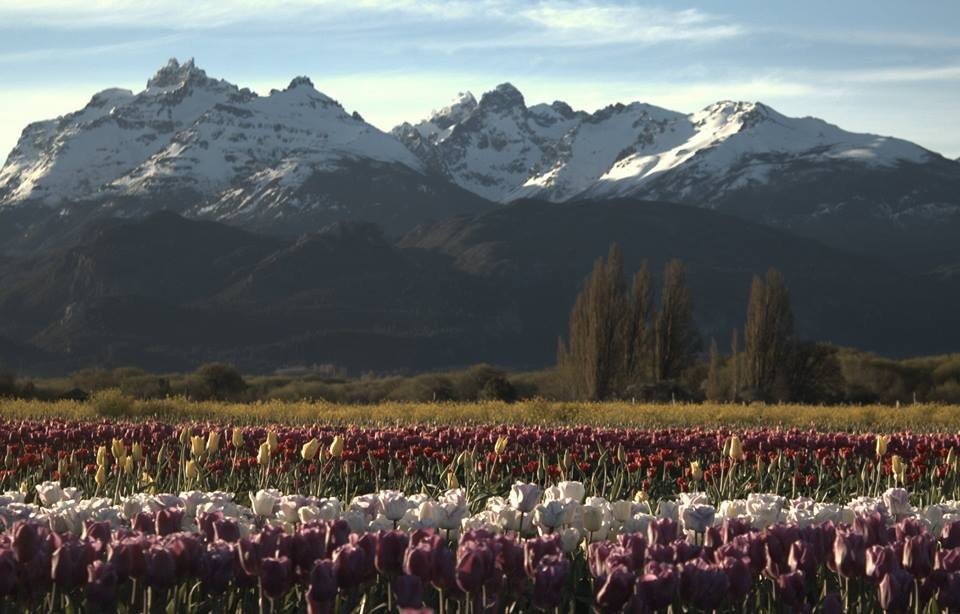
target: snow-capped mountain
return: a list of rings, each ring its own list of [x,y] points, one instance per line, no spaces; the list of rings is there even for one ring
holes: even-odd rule
[[[323,222],[353,217],[355,204],[349,194],[320,189],[316,178],[359,171],[368,172],[387,187],[394,173],[402,178],[394,193],[384,188],[361,205],[379,222],[395,218],[391,200],[398,200],[410,220],[400,223],[401,228],[421,221],[410,200],[426,203],[431,216],[444,212],[435,199],[457,200],[456,188],[429,175],[423,162],[396,139],[346,111],[337,101],[317,91],[307,77],[295,77],[286,89],[261,96],[222,80],[211,79],[190,60],[182,64],[172,58],[139,93],[115,89],[99,92],[81,111],[28,126],[0,172],[0,210],[30,203],[75,214],[74,202],[119,215],[140,215],[152,208],[176,209],[193,215],[252,223],[264,219],[296,227],[298,218],[306,215]],[[468,194],[462,199],[471,209],[480,200]],[[453,202],[450,212],[458,212],[458,203]]]
[[[784,163],[852,162],[868,167],[891,167],[903,162],[921,164],[939,156],[914,144],[894,138],[848,132],[817,118],[789,118],[761,103],[723,101],[688,115],[641,103],[616,104],[592,113],[571,110],[564,102],[527,107],[520,92],[508,83],[484,95],[478,104],[470,93],[460,94],[453,105],[416,124],[402,124],[392,132],[424,161],[442,170],[463,187],[502,203],[525,197],[562,201],[584,195],[596,197],[640,194],[650,198],[670,197],[683,200],[709,192],[717,198],[716,186],[729,191],[754,182],[764,183]],[[682,168],[686,182],[664,180]]]

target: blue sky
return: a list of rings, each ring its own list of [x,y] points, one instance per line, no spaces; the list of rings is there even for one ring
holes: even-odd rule
[[[384,130],[404,120],[418,120],[466,89],[478,94],[506,80],[516,84],[530,104],[560,99],[586,110],[637,100],[689,112],[721,99],[761,100],[789,116],[815,115],[850,130],[901,136],[950,157],[960,156],[960,2],[857,0],[774,2],[768,0],[641,3],[594,0],[548,2],[488,0],[354,0],[218,1],[84,0],[1,0],[0,5],[0,159],[4,158],[27,123],[79,109],[97,90],[117,86],[138,90],[169,57],[192,58],[210,74],[264,93],[300,74],[309,76],[317,87]]]

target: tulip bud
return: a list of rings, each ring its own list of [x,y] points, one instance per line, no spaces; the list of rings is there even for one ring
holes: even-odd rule
[[[191,445],[191,452],[193,456],[198,457],[202,456],[205,450],[205,442],[203,436],[193,436],[190,441]]]
[[[737,461],[741,460],[744,457],[742,444],[737,435],[732,435],[729,440],[729,456],[732,460]]]
[[[455,472],[451,469],[448,469],[447,474],[447,489],[455,489],[460,488],[460,484]]]
[[[889,442],[890,442],[890,436],[885,435],[881,435],[876,437],[876,454],[878,458],[882,457],[886,454]]]
[[[142,461],[143,457],[142,445],[138,442],[134,442],[132,446],[131,451],[131,455],[134,461],[138,463]]]
[[[97,451],[96,458],[97,464],[100,466],[104,466],[107,462],[108,452],[106,446],[100,446]]]
[[[279,443],[277,434],[274,430],[270,430],[267,434],[266,442],[269,446],[269,450],[271,453],[278,448]]]
[[[194,460],[190,460],[186,462],[185,471],[185,475],[188,480],[194,480],[198,478],[200,474],[199,469],[197,464]]]
[[[569,470],[572,466],[572,458],[570,454],[569,449],[565,449],[562,459],[562,465],[565,470]]]
[[[494,452],[498,455],[503,454],[507,448],[508,442],[506,437],[501,436],[497,440],[494,446]]]
[[[123,469],[125,474],[129,475],[133,473],[134,465],[133,456],[128,456],[124,458]]]
[[[257,461],[259,465],[263,466],[267,465],[270,461],[270,457],[271,457],[269,444],[265,442],[260,445],[257,457]]]
[[[762,458],[763,457],[757,456],[756,467],[757,473],[758,475],[762,474],[765,468],[765,464]]]
[[[209,455],[215,454],[219,448],[221,435],[219,431],[213,429],[208,435],[206,446],[206,453]]]
[[[97,485],[102,486],[105,484],[107,480],[106,469],[105,465],[99,465],[97,471],[95,475],[95,481]]]
[[[641,490],[642,491],[637,491],[634,497],[634,501],[638,503],[648,502],[648,496],[646,492]]]
[[[122,439],[113,439],[112,441],[111,452],[115,459],[122,460],[126,455],[126,448]]]
[[[339,458],[343,455],[344,449],[344,438],[340,435],[334,436],[334,438],[329,448],[330,456],[335,458]]]
[[[899,455],[893,455],[891,459],[891,468],[894,475],[896,479],[902,483],[904,481],[905,467],[904,463]]]
[[[180,444],[184,446],[189,445],[192,434],[190,430],[186,428],[181,430],[179,437]]]
[[[231,442],[234,448],[238,449],[244,447],[244,440],[242,431],[238,428],[233,428],[231,436]]]
[[[955,460],[956,462],[955,448],[951,447],[946,458],[945,463],[948,468],[954,468]]]
[[[315,437],[302,446],[301,455],[303,459],[309,461],[315,458],[320,448],[320,443]]]
[[[695,481],[699,481],[703,476],[703,472],[700,463],[697,461],[691,461],[690,466],[691,478]]]

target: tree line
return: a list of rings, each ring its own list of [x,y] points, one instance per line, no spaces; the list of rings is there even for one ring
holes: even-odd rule
[[[597,258],[570,313],[568,338],[558,340],[557,368],[572,398],[591,400],[638,398],[649,400],[680,397],[736,401],[819,401],[841,375],[833,347],[797,340],[789,294],[783,275],[774,269],[753,278],[742,334],[737,328],[732,331],[729,356],[722,356],[715,338],[710,340],[706,372],[701,379],[703,342],[693,317],[693,296],[686,280],[686,266],[679,260],[670,260],[664,267],[659,295],[654,294],[654,281],[647,262],[643,262],[627,285],[621,249],[612,243],[606,258]]]

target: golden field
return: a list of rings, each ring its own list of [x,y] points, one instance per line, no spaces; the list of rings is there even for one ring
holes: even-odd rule
[[[40,419],[56,417],[80,419],[112,418],[157,419],[168,421],[207,420],[235,423],[262,423],[266,422],[376,425],[395,424],[466,424],[583,425],[644,428],[682,426],[780,427],[823,430],[882,431],[914,430],[919,431],[960,431],[960,406],[940,404],[836,406],[741,404],[636,404],[628,402],[583,403],[533,400],[520,402],[434,403],[390,402],[368,405],[352,405],[315,402],[280,402],[228,403],[175,398],[139,401],[125,397],[114,390],[98,393],[89,401],[70,401],[0,400],[0,416],[7,419]]]

